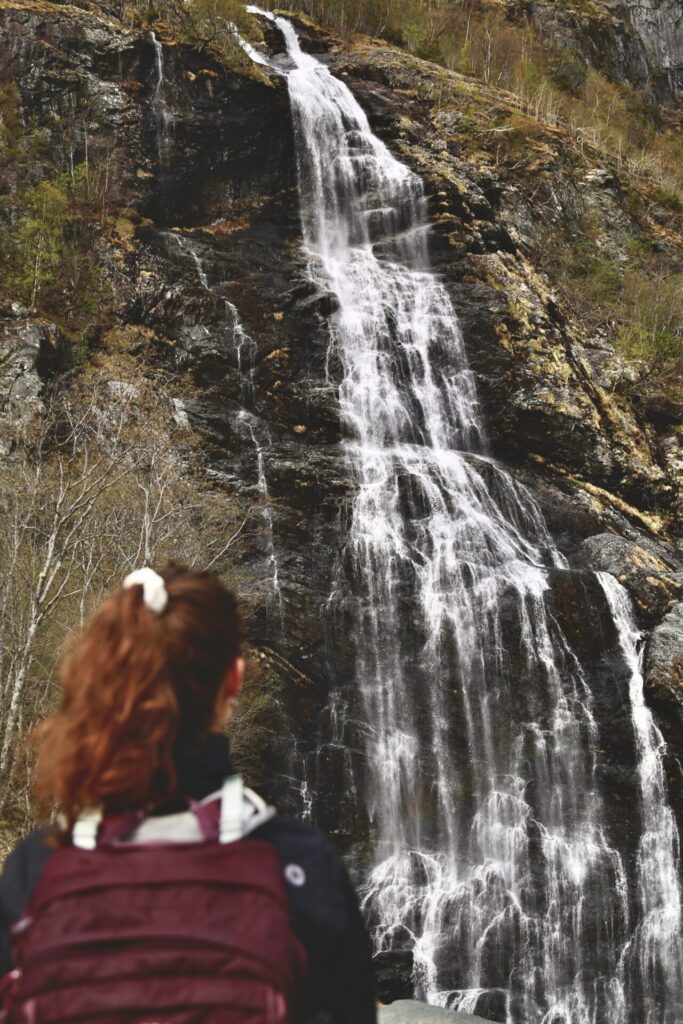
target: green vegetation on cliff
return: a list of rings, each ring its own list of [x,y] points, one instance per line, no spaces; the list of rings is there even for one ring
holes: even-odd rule
[[[15,83],[0,84],[0,259],[5,269],[0,282],[0,298],[16,300],[59,323],[80,349],[95,321],[102,318],[110,291],[98,246],[108,221],[111,203],[116,203],[114,146],[74,157],[80,149],[76,144],[72,127],[65,120],[49,127],[62,130],[62,145],[55,151],[46,125],[20,118],[19,94]],[[78,117],[86,123],[88,110],[78,110]]]
[[[88,165],[80,164],[69,171],[42,180],[18,193],[11,210],[16,218],[14,232],[8,239],[7,260],[9,267],[8,282],[20,299],[31,308],[36,308],[65,322],[97,313],[106,284],[93,247],[96,239],[101,195],[92,182]]]
[[[615,348],[624,358],[643,362],[646,366],[644,378],[679,387],[683,368],[683,272],[671,272],[668,262],[636,241],[626,246],[627,262],[625,266],[603,252],[587,237],[572,246],[559,246],[555,253],[557,260],[556,271],[563,294],[574,314],[588,329],[609,328]]]
[[[134,25],[152,25],[161,22],[168,32],[184,42],[211,50],[228,68],[252,71],[253,64],[239,44],[236,33],[250,40],[261,40],[261,33],[257,21],[246,13],[245,4],[238,0],[141,0],[133,0],[124,5],[124,16]]]

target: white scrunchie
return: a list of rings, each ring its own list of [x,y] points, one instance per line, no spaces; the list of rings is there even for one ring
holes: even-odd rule
[[[163,578],[151,568],[145,567],[136,570],[125,577],[123,584],[124,589],[139,585],[143,586],[143,599],[145,606],[157,615],[161,615],[168,605],[168,595]]]

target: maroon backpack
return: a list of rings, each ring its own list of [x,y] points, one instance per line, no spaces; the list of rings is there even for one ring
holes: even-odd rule
[[[12,928],[13,971],[8,977],[8,1013],[12,1024],[124,1024],[288,1024],[305,974],[305,953],[292,931],[282,866],[274,848],[266,841],[244,835],[273,813],[233,775],[217,797],[191,806],[192,814],[170,816],[165,821],[190,819],[198,834],[190,840],[162,839],[122,841],[143,818],[100,819],[98,814],[83,815],[73,830],[74,845],[57,849],[46,863],[27,910]],[[164,818],[150,818],[139,825],[141,836],[145,825],[163,826]]]

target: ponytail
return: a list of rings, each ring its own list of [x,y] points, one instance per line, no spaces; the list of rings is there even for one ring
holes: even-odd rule
[[[37,732],[39,752],[34,786],[39,808],[56,802],[69,828],[84,807],[102,806],[108,814],[161,802],[175,792],[177,759],[194,745],[199,745],[212,725],[218,695],[227,670],[240,653],[240,625],[235,597],[214,576],[200,572],[170,567],[161,573],[169,599],[161,615],[146,606],[141,584],[117,591],[99,607],[74,650],[63,659],[59,672],[63,700],[59,709]]]

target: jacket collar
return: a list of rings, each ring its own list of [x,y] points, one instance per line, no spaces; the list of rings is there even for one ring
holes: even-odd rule
[[[186,797],[199,800],[220,789],[226,777],[235,773],[230,754],[229,739],[222,733],[211,732],[204,737],[199,745],[179,751],[176,760],[177,782],[177,796],[154,810],[155,815],[173,813],[186,807]]]

